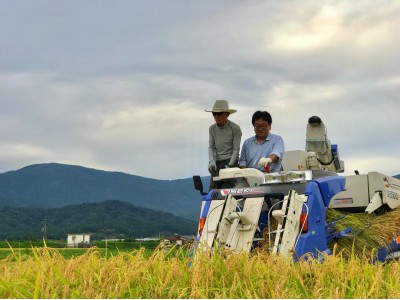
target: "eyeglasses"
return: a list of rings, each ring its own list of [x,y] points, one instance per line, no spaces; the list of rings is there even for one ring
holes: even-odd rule
[[[254,128],[258,130],[259,129],[267,129],[269,125],[265,123],[266,124],[255,125]]]
[[[225,112],[212,112],[213,116],[222,116],[224,113]]]

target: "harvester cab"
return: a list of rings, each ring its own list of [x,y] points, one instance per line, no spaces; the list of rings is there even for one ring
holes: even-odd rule
[[[201,192],[202,202],[196,244],[199,249],[223,248],[238,252],[243,251],[250,252],[257,247],[265,247],[267,251],[285,256],[292,255],[296,259],[305,254],[310,254],[317,259],[322,253],[330,254],[328,243],[349,234],[351,227],[339,232],[334,230],[334,223],[327,223],[326,214],[328,207],[348,211],[359,209],[370,213],[380,208],[395,209],[400,203],[400,180],[373,171],[367,175],[340,176],[336,173],[344,172],[344,163],[340,159],[337,145],[332,145],[327,137],[326,127],[319,117],[314,116],[308,119],[305,151],[298,150],[286,152],[282,162],[283,171],[275,173],[266,173],[250,168],[241,169],[237,168],[222,169],[214,180],[237,179],[238,185],[225,189],[214,189],[204,193],[200,176],[193,176],[195,188]]]

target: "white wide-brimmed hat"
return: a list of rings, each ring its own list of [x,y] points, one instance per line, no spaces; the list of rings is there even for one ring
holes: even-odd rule
[[[207,112],[228,112],[231,114],[236,112],[237,110],[229,108],[228,101],[226,100],[216,100],[214,105],[212,109],[210,110],[204,110]]]

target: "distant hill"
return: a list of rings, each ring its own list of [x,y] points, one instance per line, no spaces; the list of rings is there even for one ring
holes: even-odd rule
[[[138,207],[164,212],[192,220],[197,222],[200,213],[201,199],[199,192],[193,188],[192,178],[173,180],[157,180],[119,172],[110,172],[77,166],[54,163],[30,165],[21,169],[0,174],[0,206],[17,207],[22,208],[18,211],[30,208],[29,213],[34,218],[38,212],[43,216],[41,209],[58,208],[71,205],[95,203],[111,200],[118,200],[126,202]],[[203,184],[207,189],[209,177],[203,178]],[[13,220],[9,218],[11,226],[18,221],[19,216]],[[400,174],[394,177],[400,178]]]
[[[400,179],[400,174],[396,175],[394,177],[398,179]]]
[[[13,207],[0,207],[0,239],[13,240],[23,240],[42,239],[44,232],[42,229],[46,228],[46,237],[50,239],[65,239],[67,233],[92,233],[93,239],[114,238],[136,238],[162,235],[163,236],[173,235],[175,233],[186,235],[195,235],[197,228],[197,222],[172,215],[172,214],[159,211],[155,211],[140,207],[134,206],[126,202],[115,200],[110,200],[102,202],[81,204],[49,209]]]
[[[124,201],[140,207],[167,212],[197,221],[200,212],[201,200],[199,193],[193,188],[192,178],[173,180],[161,180],[151,179],[119,172],[109,172],[78,166],[53,163],[31,165],[15,171],[11,171],[0,174],[0,206],[5,206],[39,208],[53,208],[76,204],[100,202],[112,199]]]

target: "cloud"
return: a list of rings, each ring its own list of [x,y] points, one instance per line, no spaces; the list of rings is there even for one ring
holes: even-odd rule
[[[400,174],[400,165],[396,163],[400,147],[397,137],[400,81],[399,3],[395,1],[362,2],[332,1],[247,1],[243,2],[219,1],[188,2],[151,0],[147,1],[59,1],[55,4],[51,1],[4,1],[0,3],[0,37],[5,43],[0,49],[0,137],[0,172],[18,168],[33,163],[55,161],[163,179],[185,178],[196,174],[207,175],[208,128],[213,122],[211,115],[203,111],[211,107],[216,99],[228,99],[237,112],[229,118],[242,127],[243,140],[252,135],[251,116],[255,110],[269,110],[273,117],[273,132],[283,136],[287,150],[304,150],[307,119],[314,115],[320,116],[327,127],[330,141],[338,144],[341,157],[352,174],[354,168],[367,171],[379,171],[389,175]]]

